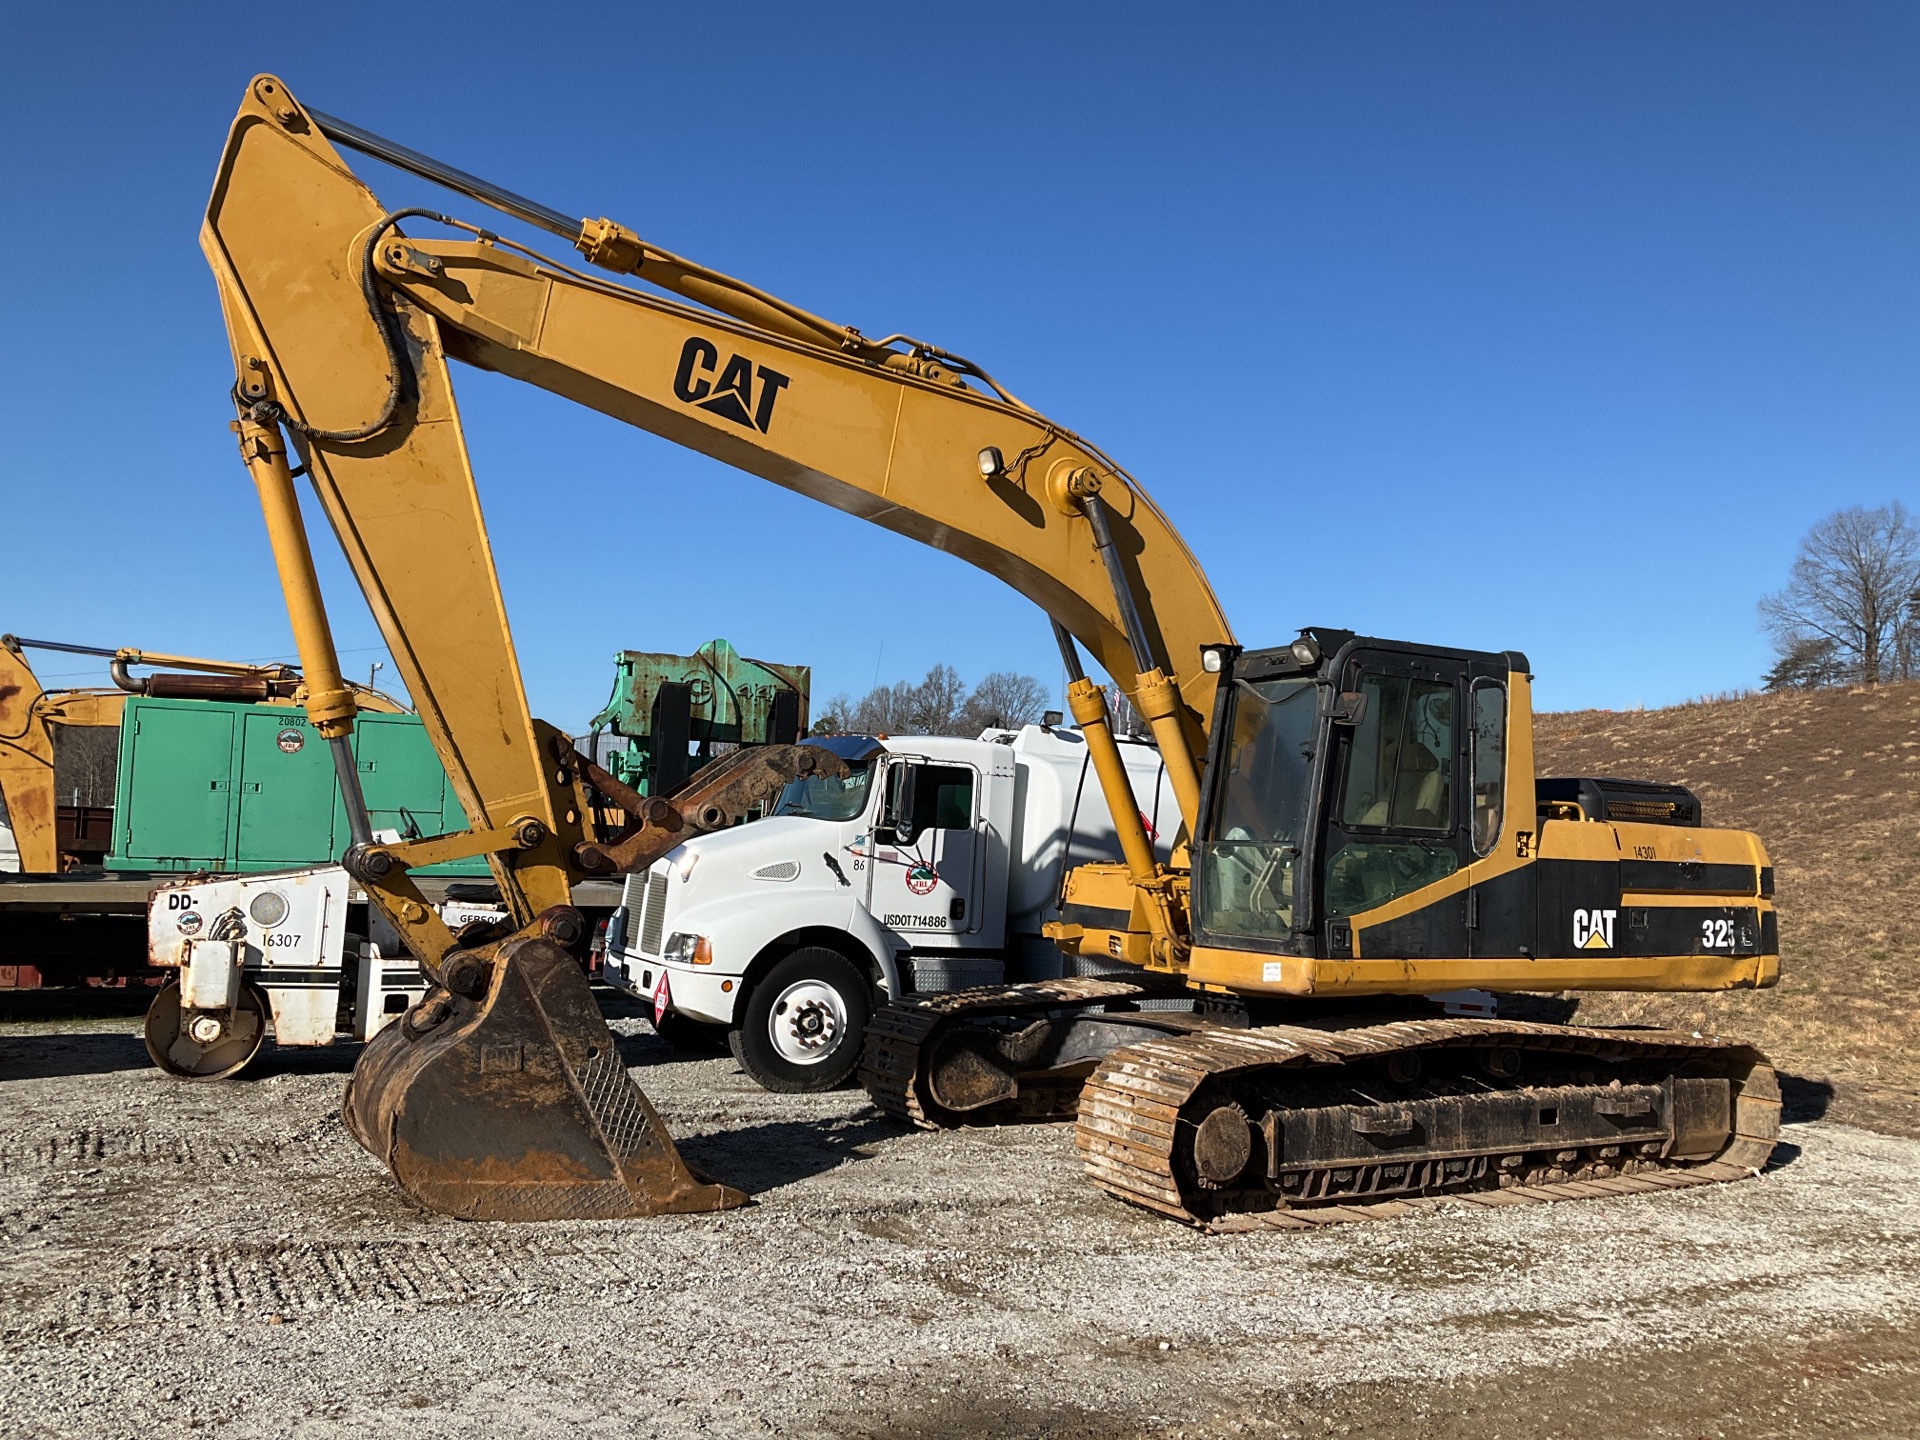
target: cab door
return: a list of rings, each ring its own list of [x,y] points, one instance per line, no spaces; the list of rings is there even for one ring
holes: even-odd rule
[[[1477,659],[1471,664],[1465,712],[1469,812],[1467,837],[1472,858],[1478,862],[1502,855],[1500,862],[1480,867],[1483,877],[1468,895],[1468,953],[1476,957],[1524,958],[1535,954],[1537,865],[1524,862],[1535,826],[1531,774],[1509,774],[1508,737],[1513,723],[1508,666]]]
[[[1468,902],[1464,891],[1422,902],[1419,893],[1451,877],[1469,861],[1466,819],[1469,808],[1462,715],[1467,669],[1464,660],[1389,651],[1361,651],[1350,659],[1340,685],[1353,723],[1336,726],[1335,784],[1330,799],[1320,875],[1324,938],[1329,956],[1430,958],[1467,956]]]
[[[984,908],[979,902],[983,858],[979,814],[980,787],[978,773],[969,765],[902,756],[889,762],[880,780],[881,797],[870,849],[870,910],[882,926],[908,937],[967,936],[977,931]]]

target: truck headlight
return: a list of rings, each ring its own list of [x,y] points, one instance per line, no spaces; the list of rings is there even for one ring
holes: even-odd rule
[[[712,945],[709,937],[685,932],[676,932],[670,937],[662,953],[664,959],[685,964],[708,965],[713,961]]]

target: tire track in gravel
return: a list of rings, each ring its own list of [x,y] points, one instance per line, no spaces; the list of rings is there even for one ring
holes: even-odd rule
[[[326,1125],[307,1133],[263,1139],[197,1134],[157,1135],[135,1128],[84,1126],[0,1146],[0,1176],[100,1163],[140,1162],[203,1167],[246,1164],[290,1155],[301,1158],[315,1157],[329,1150],[345,1150],[350,1144],[342,1126]]]
[[[570,1291],[603,1291],[611,1286],[653,1287],[669,1264],[656,1237],[608,1235],[606,1243],[582,1242],[569,1237],[536,1237],[499,1243],[486,1241],[374,1240],[335,1242],[273,1242],[154,1246],[124,1260],[117,1280],[67,1291],[60,1307],[65,1320],[175,1321],[287,1316],[358,1306],[497,1304]]]
[[[69,1319],[167,1320],[283,1316],[362,1305],[450,1304],[499,1299],[525,1286],[524,1265],[505,1247],[396,1240],[314,1244],[286,1242],[216,1246],[160,1246],[126,1259],[117,1282],[104,1286],[85,1286],[71,1293],[65,1308]]]

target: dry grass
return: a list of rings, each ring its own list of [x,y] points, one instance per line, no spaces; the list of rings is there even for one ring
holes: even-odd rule
[[[1587,996],[1579,1007],[1582,1020],[1660,1024],[1738,1034],[1764,1045],[1781,1069],[1835,1086],[1835,1117],[1920,1136],[1920,864],[1920,681],[1865,690],[1756,695],[1636,712],[1585,711],[1536,717],[1539,773],[1611,775],[1685,784],[1701,796],[1707,824],[1755,830],[1775,861],[1783,959],[1783,982],[1773,990],[1719,995]]]

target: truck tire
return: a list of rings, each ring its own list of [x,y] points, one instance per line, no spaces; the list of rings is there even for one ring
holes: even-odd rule
[[[721,1024],[700,1021],[670,1010],[658,1020],[648,1019],[654,1033],[676,1051],[709,1056],[728,1050],[728,1028]]]
[[[778,1093],[806,1093],[830,1089],[847,1082],[859,1061],[873,1004],[872,987],[866,975],[843,955],[823,947],[802,947],[778,961],[757,981],[742,1007],[740,1023],[728,1032],[731,1051],[748,1075],[765,1089]]]

